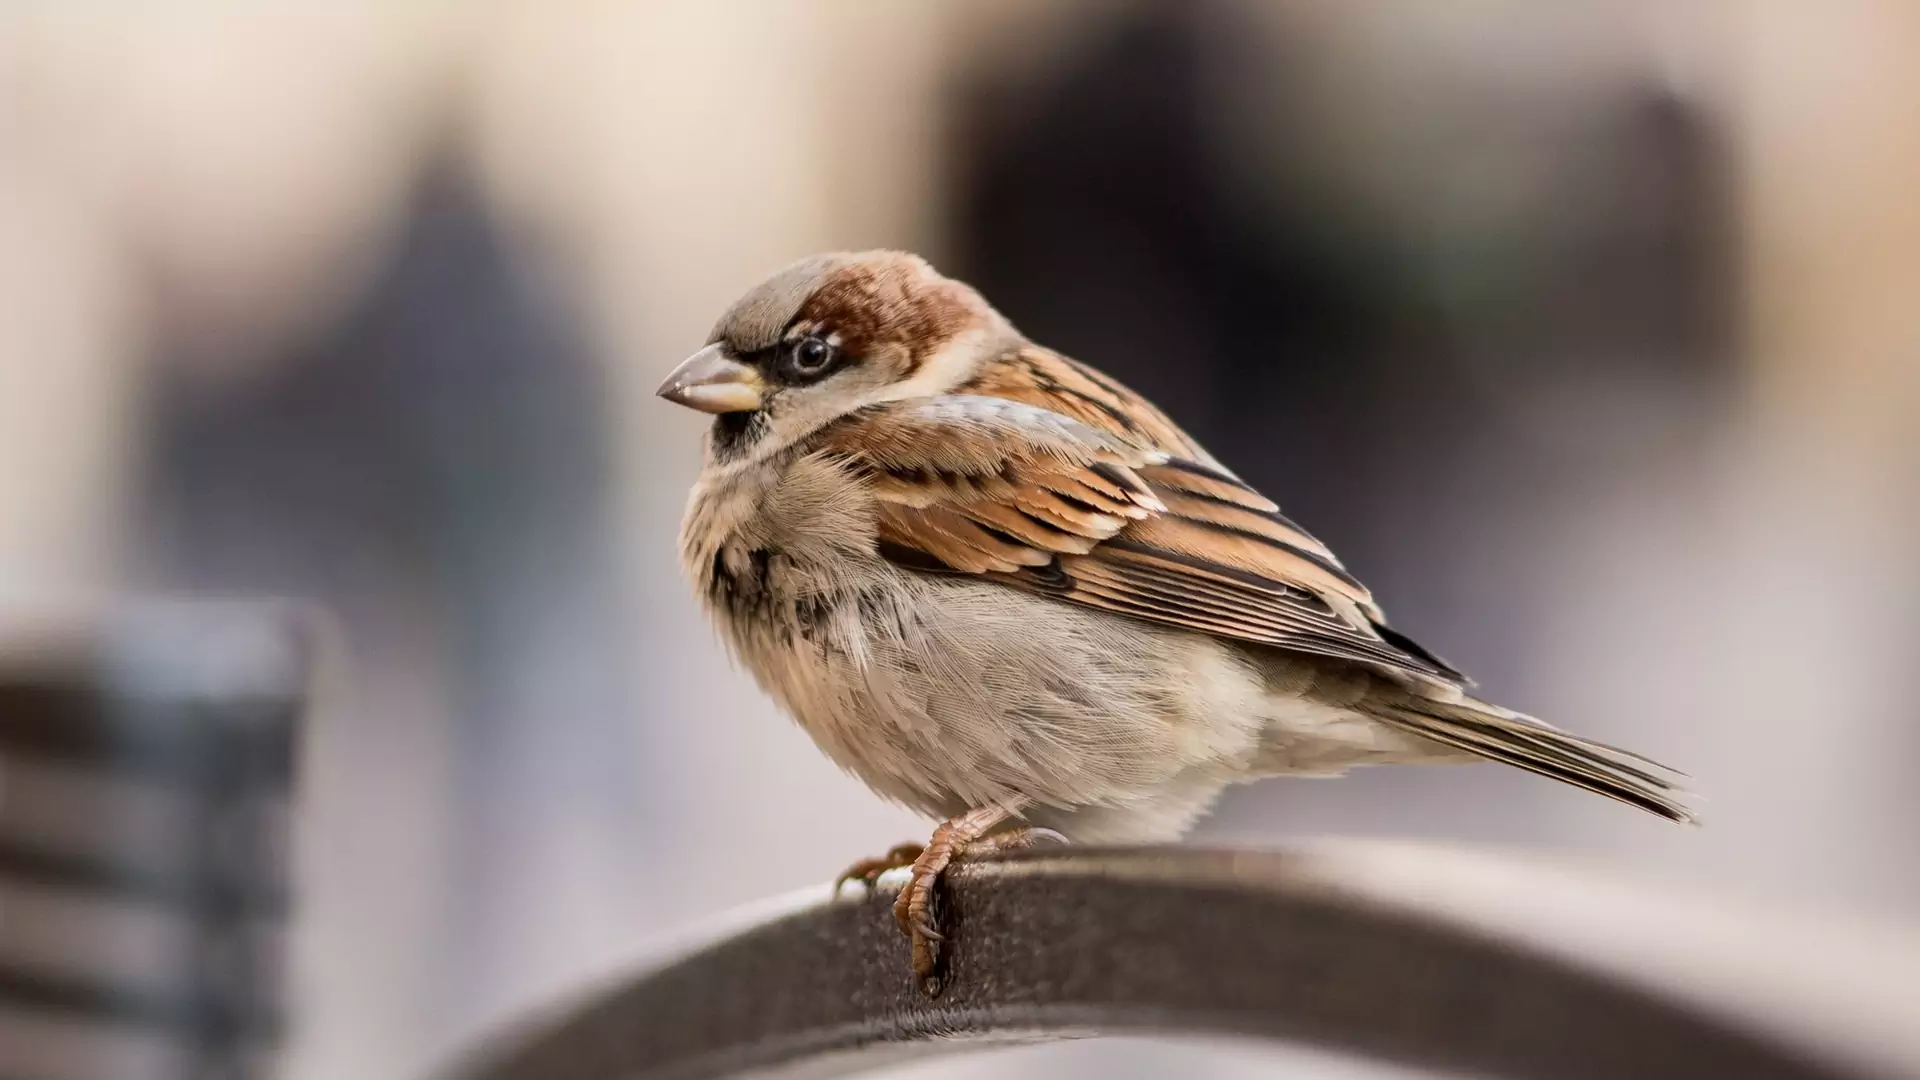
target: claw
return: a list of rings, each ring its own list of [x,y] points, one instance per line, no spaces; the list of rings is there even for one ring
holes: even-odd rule
[[[982,858],[1011,852],[1022,851],[1049,844],[1066,845],[1070,843],[1067,837],[1052,829],[1041,827],[1025,827],[985,837],[967,847],[964,853],[965,858]]]
[[[913,929],[911,913],[911,895],[912,889],[910,885],[896,897],[893,907],[893,915],[898,929],[904,935],[911,936]]]
[[[912,866],[923,850],[922,844],[904,843],[895,846],[882,856],[875,858],[862,859],[851,866],[835,879],[832,893],[837,896],[849,882],[860,881],[870,893],[875,886],[879,877],[890,871]]]
[[[939,928],[935,907],[940,879],[952,861],[977,853],[982,855],[1029,846],[1040,841],[1066,842],[1060,834],[1047,829],[1023,829],[993,837],[982,843],[982,837],[1024,806],[1025,799],[1008,804],[993,804],[963,814],[939,825],[927,846],[900,844],[881,859],[863,861],[841,876],[840,882],[859,879],[871,886],[879,874],[898,867],[912,866],[912,877],[894,899],[893,914],[898,930],[910,940],[910,966],[920,989],[930,997],[939,995],[944,983],[940,970],[946,936]]]

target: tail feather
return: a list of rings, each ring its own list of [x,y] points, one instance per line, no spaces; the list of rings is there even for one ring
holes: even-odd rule
[[[1422,699],[1399,701],[1387,711],[1386,718],[1427,739],[1491,760],[1509,764],[1629,804],[1675,822],[1692,823],[1697,820],[1692,809],[1682,801],[1687,794],[1678,784],[1683,774],[1636,754],[1563,732],[1523,715],[1476,702],[1445,703]]]

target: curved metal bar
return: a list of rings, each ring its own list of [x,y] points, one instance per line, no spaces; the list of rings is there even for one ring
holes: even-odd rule
[[[964,1039],[1131,1033],[1219,1034],[1277,1039],[1422,1066],[1518,1078],[1809,1078],[1920,1076],[1920,1040],[1910,975],[1920,964],[1920,944],[1910,932],[1739,914],[1718,901],[1469,853],[1364,845],[1318,851],[1258,854],[1181,849],[1031,853],[957,868],[947,889],[951,956],[947,991],[931,1001],[914,990],[886,896],[813,903],[610,983],[494,1039],[447,1075],[473,1080],[690,1080],[755,1072],[845,1073]]]

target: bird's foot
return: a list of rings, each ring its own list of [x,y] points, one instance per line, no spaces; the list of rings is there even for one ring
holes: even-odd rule
[[[912,876],[895,900],[894,914],[898,927],[910,940],[910,967],[919,986],[930,997],[937,997],[942,987],[941,974],[942,947],[945,940],[936,906],[941,876],[952,862],[1019,850],[1047,842],[1065,843],[1065,837],[1050,829],[1025,827],[994,834],[982,835],[1009,816],[1005,809],[990,807],[960,816],[940,825],[912,865]]]
[[[898,844],[880,857],[862,859],[852,864],[835,879],[833,893],[837,896],[846,883],[859,881],[870,891],[880,876],[888,871],[912,866],[924,851],[924,846],[916,843]]]

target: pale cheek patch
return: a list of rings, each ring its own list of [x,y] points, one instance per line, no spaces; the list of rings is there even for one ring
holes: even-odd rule
[[[947,392],[964,383],[991,350],[990,336],[986,328],[976,328],[957,335],[925,359],[915,374],[886,388],[875,400],[888,401],[936,396]]]

